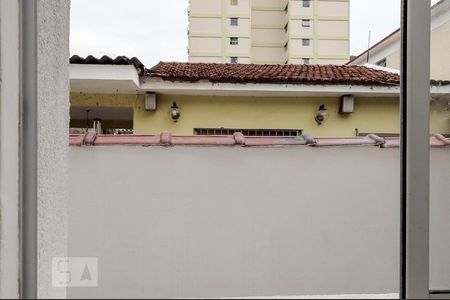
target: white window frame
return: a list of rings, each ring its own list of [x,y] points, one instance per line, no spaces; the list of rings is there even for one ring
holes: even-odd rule
[[[430,72],[430,48],[422,45],[430,45],[431,25],[430,1],[416,0],[402,0],[402,21],[401,28],[402,32],[401,53],[401,208],[401,223],[400,280],[400,299],[450,299],[450,291],[430,291],[429,256],[430,239],[429,235],[430,211],[430,150],[429,139],[430,129]]]
[[[239,63],[239,58],[237,57],[230,57],[230,62],[231,64],[235,64]]]

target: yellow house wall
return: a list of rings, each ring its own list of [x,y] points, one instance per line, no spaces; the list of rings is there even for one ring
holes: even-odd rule
[[[170,132],[181,135],[193,135],[193,128],[222,128],[275,129],[302,129],[307,133],[317,137],[332,136],[354,136],[356,127],[362,133],[399,133],[399,103],[398,98],[363,98],[357,97],[355,103],[355,112],[348,115],[339,115],[339,97],[262,98],[258,97],[219,97],[197,96],[170,96],[158,95],[157,100],[157,112],[145,112],[143,96],[139,95],[78,94],[71,94],[71,105],[80,106],[132,107],[134,111],[134,126],[135,134],[158,134],[162,132]],[[432,105],[432,118],[431,129],[432,133],[450,133],[449,120],[450,112],[440,104]],[[325,104],[329,112],[329,117],[323,125],[318,125],[314,120],[316,111],[321,104]],[[169,116],[170,106],[176,101],[181,110],[181,119],[176,123],[171,120]]]

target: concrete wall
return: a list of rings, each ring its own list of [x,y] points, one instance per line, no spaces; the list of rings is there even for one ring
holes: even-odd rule
[[[19,95],[20,91],[19,72],[19,5],[17,0],[0,0],[0,7],[0,298],[18,298],[19,294],[19,127]]]
[[[67,214],[68,152],[69,100],[69,72],[68,68],[69,46],[69,36],[70,0],[38,0],[38,7],[38,137],[38,229],[39,233],[38,240],[38,281],[39,289],[38,293],[40,298],[58,298],[65,297],[66,289],[52,288],[51,273],[51,263],[52,257],[62,257],[67,256]]]
[[[169,131],[176,134],[191,135],[194,128],[216,128],[265,129],[302,129],[306,132],[318,137],[331,136],[354,136],[356,127],[362,133],[389,133],[398,134],[400,123],[398,98],[364,98],[356,97],[355,104],[355,112],[349,115],[339,115],[339,105],[340,101],[338,97],[286,97],[282,98],[262,97],[217,97],[195,96],[171,96],[157,95],[157,112],[145,112],[143,96],[131,95],[85,94],[71,93],[71,102],[73,106],[133,107],[134,111],[134,128],[136,134],[158,134],[165,131]],[[432,114],[431,132],[446,134],[450,133],[450,112],[446,107],[437,103],[431,107]],[[316,112],[321,104],[325,104],[329,112],[329,118],[325,123],[319,126],[314,120]],[[175,100],[181,111],[181,118],[176,124],[169,118],[169,110]]]
[[[399,257],[399,150],[367,147],[327,148],[294,147],[272,148],[210,147],[111,147],[71,147],[70,152],[70,201],[69,252],[71,256],[95,256],[99,258],[99,287],[90,289],[69,289],[70,298],[219,297],[337,294],[398,293]],[[432,199],[431,258],[432,288],[450,288],[449,230],[450,188],[446,181],[450,172],[450,151],[446,149],[432,150]]]

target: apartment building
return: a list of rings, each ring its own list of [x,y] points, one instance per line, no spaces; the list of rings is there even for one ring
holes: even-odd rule
[[[189,11],[189,62],[242,63],[265,64],[345,64],[349,59],[349,48],[350,30],[349,26],[350,6],[350,0],[190,0]]]

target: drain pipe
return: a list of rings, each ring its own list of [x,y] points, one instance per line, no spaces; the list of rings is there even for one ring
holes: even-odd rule
[[[21,164],[20,168],[21,200],[21,298],[30,299],[37,298],[37,265],[38,261],[37,254],[37,97],[37,4],[35,0],[20,0],[21,40],[21,127]]]

